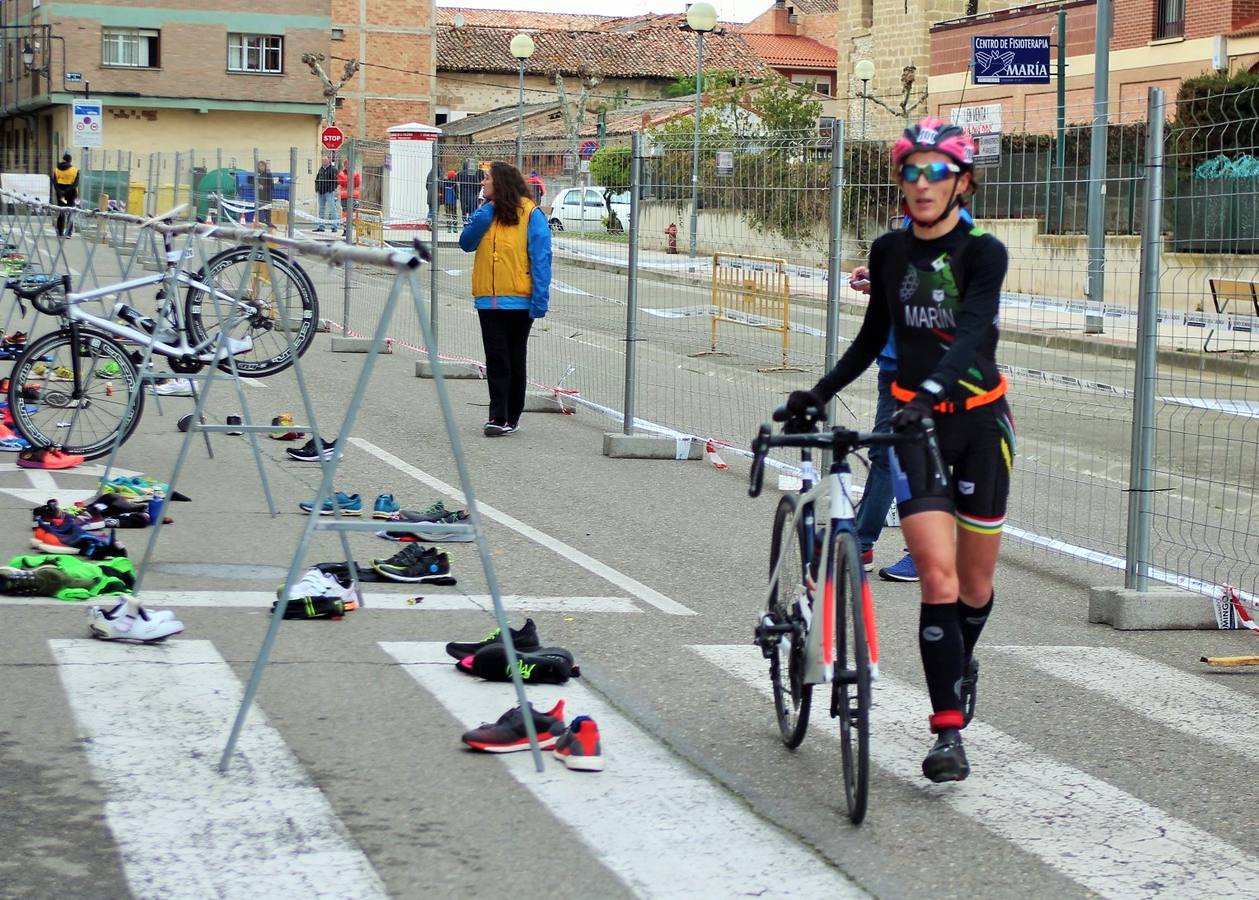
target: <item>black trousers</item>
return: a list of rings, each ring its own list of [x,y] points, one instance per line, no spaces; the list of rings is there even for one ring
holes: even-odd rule
[[[57,213],[56,220],[56,231],[59,236],[70,236],[73,232],[73,220],[71,212],[67,209],[66,211]],[[57,201],[57,205],[63,207],[73,207],[74,201],[74,197],[67,200],[60,198]]]
[[[489,412],[488,419],[513,425],[517,425],[524,406],[526,390],[527,360],[527,342],[533,322],[527,310],[478,310],[484,348],[489,396]]]

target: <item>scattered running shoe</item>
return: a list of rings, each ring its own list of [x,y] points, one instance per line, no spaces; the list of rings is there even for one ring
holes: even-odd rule
[[[388,519],[400,512],[401,507],[392,494],[381,494],[376,499],[373,509],[372,517],[378,519]]]
[[[84,463],[84,457],[76,454],[67,454],[56,448],[48,447],[26,449],[20,452],[17,461],[17,466],[23,468],[57,470],[71,468]]]
[[[464,733],[461,740],[471,748],[485,752],[504,753],[530,749],[524,718],[519,706],[506,712],[494,723],[484,723],[480,726]],[[552,709],[544,713],[537,712],[529,703],[529,708],[540,750],[552,750],[565,732],[564,718],[564,702],[561,698]]]
[[[154,384],[153,393],[163,396],[185,396],[190,397],[194,395],[193,385],[191,379],[181,378],[173,378]]]
[[[588,716],[583,715],[573,719],[568,729],[555,745],[553,755],[564,763],[570,770],[585,771],[603,771],[604,765],[599,731],[596,722]]]
[[[183,624],[175,618],[170,611],[157,611],[150,613],[141,606],[132,607],[130,601],[124,600],[110,610],[97,606],[90,607],[88,611],[89,625],[92,634],[99,639],[144,643],[159,642],[184,630]]]
[[[312,438],[300,448],[291,448],[286,451],[287,456],[295,461],[308,462],[318,462],[332,459],[335,452],[335,441],[319,441],[323,450],[316,450],[316,439]]]
[[[435,582],[445,582],[450,576],[449,555],[434,548],[426,548],[418,544],[413,544],[390,560],[372,563],[372,569],[378,574],[392,581],[408,583]],[[412,558],[400,559],[406,551],[413,548],[417,551]]]
[[[391,517],[395,521],[412,522],[440,521],[456,512],[446,508],[443,501],[438,500],[422,511],[401,510]]]
[[[10,567],[0,567],[0,593],[8,595],[23,596],[44,596],[55,597],[59,591],[69,588],[90,589],[96,583],[95,579],[81,579],[75,578],[55,564],[48,564],[29,569]]]
[[[571,651],[561,647],[547,647],[528,651],[520,650],[516,656],[517,671],[522,682],[529,684],[562,684],[575,677],[581,677],[580,667],[576,665]],[[512,668],[509,663],[505,644],[495,643],[480,649],[475,655],[465,657],[456,663],[456,667],[461,673],[495,682],[506,682],[512,680]]]
[[[449,656],[457,660],[472,656],[485,647],[502,642],[501,629],[495,628],[479,642],[450,642],[446,644],[445,650]],[[540,645],[534,621],[529,617],[520,630],[510,629],[513,645],[517,651],[528,651],[538,649]]]
[[[938,731],[936,742],[923,760],[922,769],[924,776],[933,782],[938,783],[964,781],[970,773],[970,769],[963,746],[960,730],[955,728],[943,728]]]
[[[292,441],[297,440],[304,436],[304,432],[296,431],[291,428],[294,424],[294,420],[292,415],[286,413],[274,417],[271,422],[272,427],[279,429],[269,434],[270,439],[281,441]]]
[[[903,558],[892,566],[880,568],[878,574],[884,580],[896,582],[919,582],[918,571],[911,556],[907,551]]]
[[[325,499],[320,507],[319,515],[334,515],[334,504],[337,511],[346,516],[360,516],[362,512],[362,500],[360,494],[348,494],[338,491],[333,498]],[[314,501],[303,501],[298,505],[302,511],[308,513],[314,509]]]
[[[403,531],[393,530],[377,531],[376,535],[384,539],[402,542],[428,541],[433,542],[472,542],[475,538],[474,532],[465,527],[469,517],[467,511],[457,511],[449,514],[435,521],[422,520],[418,521],[409,521],[408,524],[416,526],[414,530]],[[405,521],[395,516],[395,521]]]

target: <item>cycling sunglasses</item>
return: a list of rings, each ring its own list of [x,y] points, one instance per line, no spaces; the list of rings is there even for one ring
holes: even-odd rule
[[[960,167],[953,163],[945,162],[933,162],[924,165],[906,164],[902,165],[899,172],[901,181],[908,184],[916,183],[920,176],[925,176],[929,183],[938,183],[961,172]]]

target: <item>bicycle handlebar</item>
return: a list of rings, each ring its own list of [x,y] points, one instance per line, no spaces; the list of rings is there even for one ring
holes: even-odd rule
[[[926,440],[931,479],[939,488],[947,485],[946,470],[935,434],[934,423],[931,418],[924,418],[917,430],[896,432],[861,432],[838,426],[820,432],[812,430],[774,435],[770,425],[762,424],[752,443],[753,461],[750,474],[749,497],[760,496],[763,485],[765,459],[770,449],[777,447],[812,448],[833,451],[837,456],[846,455],[860,448],[882,446],[888,447]],[[811,429],[812,423],[788,417],[787,423],[798,422]],[[775,419],[779,421],[778,414],[785,409],[775,410]]]
[[[19,298],[29,301],[40,312],[51,315],[57,315],[64,309],[67,295],[71,289],[71,276],[67,274],[58,276],[29,276],[7,282],[7,286],[11,288]],[[60,288],[61,294],[54,298],[46,298],[45,295]]]

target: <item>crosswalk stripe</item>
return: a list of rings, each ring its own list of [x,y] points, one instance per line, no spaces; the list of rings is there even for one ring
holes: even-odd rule
[[[563,696],[568,716],[591,715],[599,727],[607,769],[600,774],[573,772],[549,757],[545,773],[536,773],[529,752],[496,756],[515,779],[564,822],[636,893],[645,897],[676,897],[700,885],[705,896],[789,896],[795,898],[849,898],[866,896],[833,867],[744,808],[718,786],[699,775],[575,680],[561,686],[528,686],[529,701],[538,709],[548,709]],[[482,682],[457,672],[440,643],[418,642],[380,644],[467,729],[496,718],[516,701],[511,685]],[[694,847],[721,847],[721,853],[695,853]],[[452,753],[463,745],[451,734]]]
[[[128,881],[136,897],[190,898],[324,897],[384,898],[387,892],[367,858],[358,850],[322,793],[311,782],[279,734],[255,708],[238,744],[239,761],[224,775],[216,767],[243,692],[238,679],[209,641],[177,640],[158,646],[132,646],[86,639],[48,641],[96,778],[106,794],[105,813],[120,850]]]
[[[983,651],[1008,655],[1047,674],[1108,697],[1141,716],[1196,738],[1220,744],[1248,758],[1253,757],[1256,736],[1259,732],[1259,704],[1242,694],[1203,678],[1118,648],[1075,646],[988,646]]]
[[[142,602],[146,608],[269,608],[276,600],[275,591],[167,591],[146,589],[142,593]],[[505,595],[501,598],[506,610],[521,612],[540,612],[642,613],[641,609],[628,599],[615,597],[546,597],[522,595]],[[372,593],[364,591],[366,608],[392,610],[413,609],[447,611],[486,611],[494,609],[490,595]],[[46,597],[14,597],[0,596],[0,606],[49,605],[68,606],[68,602]],[[112,603],[117,598],[109,597],[95,602]],[[424,585],[418,584],[412,587],[423,591]]]
[[[1037,752],[1035,748],[977,720],[966,729],[967,751],[974,773],[964,784],[933,785],[922,778],[918,763],[928,746],[927,717],[930,707],[926,693],[882,673],[874,688],[875,704],[871,714],[870,756],[877,766],[942,801],[1101,896],[1119,898],[1166,896],[1250,896],[1259,882],[1259,864],[1237,848],[1184,821],[1172,817],[1100,779]],[[744,680],[768,697],[772,696],[767,664],[756,647],[733,645],[697,645],[691,649],[726,672]],[[826,740],[836,740],[836,729],[825,721]]]
[[[477,506],[480,516],[499,523],[603,579],[617,588],[669,615],[694,616],[694,611],[642,583],[581,551],[479,500]],[[350,437],[349,442],[411,478],[462,503],[466,502],[462,492],[364,439]]]

